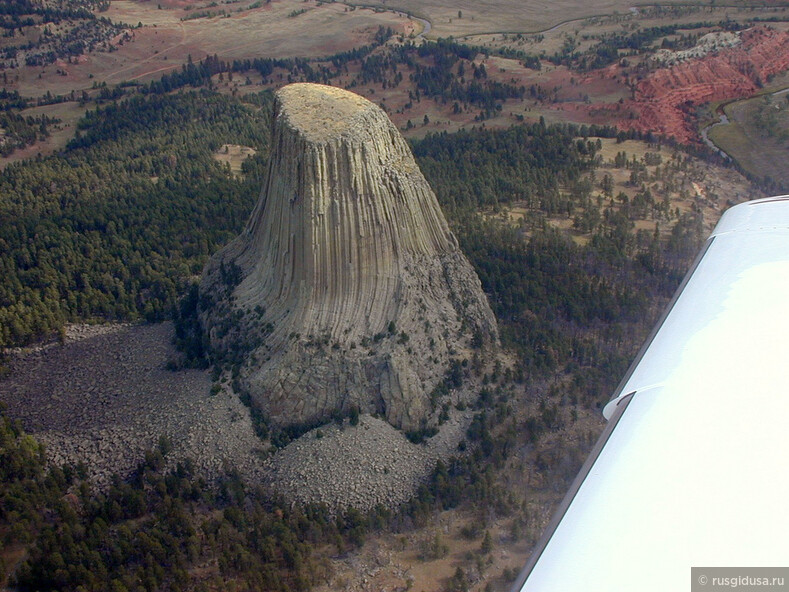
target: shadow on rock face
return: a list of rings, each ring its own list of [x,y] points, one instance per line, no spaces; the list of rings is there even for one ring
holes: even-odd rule
[[[314,424],[353,407],[383,416],[393,426],[410,431],[435,424],[442,401],[430,398],[452,364],[452,358],[480,343],[491,352],[498,342],[496,322],[473,268],[461,253],[433,193],[416,164],[406,142],[382,110],[368,100],[342,89],[313,84],[292,84],[277,92],[268,176],[255,209],[243,233],[213,257],[204,270],[200,290],[204,307],[201,318],[214,351],[238,368],[237,385],[273,425]]]

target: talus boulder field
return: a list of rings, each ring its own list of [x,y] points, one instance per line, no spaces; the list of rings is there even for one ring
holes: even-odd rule
[[[498,341],[497,325],[475,272],[458,247],[432,191],[415,162],[408,145],[382,109],[361,96],[334,87],[300,83],[283,87],[276,95],[268,172],[261,195],[243,233],[210,259],[201,279],[201,321],[214,351],[236,367],[237,386],[275,426],[316,423],[356,406],[362,412],[381,414],[392,425],[409,431],[435,422],[435,398],[430,397],[456,360],[470,357],[472,348],[492,349]]]

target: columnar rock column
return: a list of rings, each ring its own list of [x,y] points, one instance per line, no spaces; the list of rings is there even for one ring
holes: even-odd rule
[[[243,233],[213,257],[204,270],[200,288],[203,310],[200,316],[214,351],[239,365],[238,384],[275,424],[314,423],[356,405],[363,411],[383,414],[392,425],[410,430],[427,424],[433,410],[429,396],[450,365],[450,351],[459,354],[473,343],[496,344],[497,326],[475,272],[460,251],[435,198],[403,138],[381,109],[363,97],[337,88],[313,84],[291,84],[277,92],[268,175],[262,193]]]

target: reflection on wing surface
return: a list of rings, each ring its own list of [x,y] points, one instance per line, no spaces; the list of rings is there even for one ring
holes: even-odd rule
[[[689,590],[691,566],[783,566],[789,564],[789,283],[789,197],[783,196],[739,204],[724,214],[652,337],[648,340],[604,412],[610,423],[513,589],[531,591]]]

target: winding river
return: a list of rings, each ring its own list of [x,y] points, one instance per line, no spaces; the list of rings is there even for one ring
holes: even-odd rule
[[[429,33],[432,27],[430,21],[410,15],[408,15],[411,19],[422,24],[424,29],[416,36],[417,39],[424,40],[425,36]]]
[[[719,121],[713,123],[705,127],[701,131],[701,136],[705,144],[715,151],[722,155],[725,159],[731,159],[731,156],[715,144],[709,137],[708,132],[714,127],[720,125],[726,125],[730,123],[725,113],[722,109],[719,117]]]
[[[723,106],[721,106],[720,111],[719,120],[703,128],[700,133],[704,143],[727,159],[733,159],[730,155],[713,142],[709,137],[709,131],[714,127],[721,125],[726,125],[730,123],[729,119],[723,110]],[[776,97],[784,94],[789,93],[789,87],[770,93],[771,96]],[[752,97],[741,100],[746,101],[751,100],[756,97]]]

